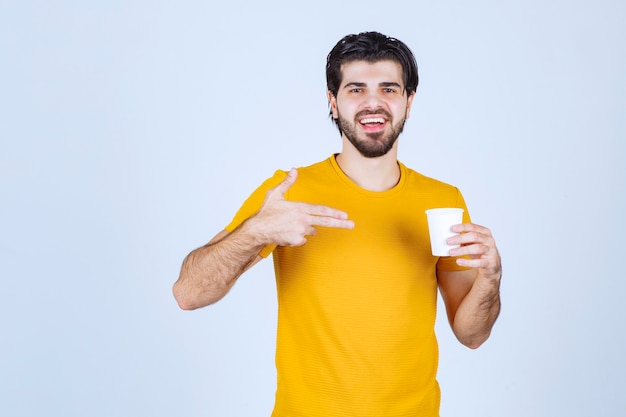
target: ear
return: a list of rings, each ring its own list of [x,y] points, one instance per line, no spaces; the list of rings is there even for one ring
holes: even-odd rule
[[[332,117],[335,119],[338,119],[338,115],[336,98],[330,90],[327,93],[329,105],[331,110]]]
[[[405,119],[408,119],[410,115],[410,111],[414,97],[415,97],[415,92],[412,92],[409,96],[407,102],[406,112],[406,116]]]

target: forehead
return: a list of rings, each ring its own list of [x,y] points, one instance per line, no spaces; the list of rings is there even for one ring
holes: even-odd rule
[[[342,80],[341,85],[357,82],[362,83],[372,82],[376,83],[383,82],[395,82],[403,87],[403,71],[402,66],[398,62],[391,60],[384,60],[373,62],[358,60],[347,62],[341,65]]]

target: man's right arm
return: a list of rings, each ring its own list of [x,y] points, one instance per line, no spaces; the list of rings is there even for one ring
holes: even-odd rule
[[[232,287],[240,275],[260,260],[259,252],[267,245],[300,246],[306,243],[306,236],[315,235],[317,226],[351,229],[355,226],[345,212],[324,206],[284,200],[284,195],[297,179],[297,171],[293,168],[281,183],[268,191],[261,209],[232,232],[222,231],[206,245],[191,252],[184,260],[179,277],[173,288],[174,295],[180,307],[186,310],[192,310],[212,304],[221,299]]]
[[[174,296],[182,310],[192,310],[212,304],[221,299],[232,287],[240,275],[263,258],[258,255],[264,244],[255,243],[254,236],[249,236],[249,230],[245,223],[231,233],[224,230],[218,234],[207,244],[193,251],[184,259],[181,269],[180,275],[173,288]]]

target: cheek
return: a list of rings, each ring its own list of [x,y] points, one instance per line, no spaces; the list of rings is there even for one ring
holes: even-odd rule
[[[344,118],[352,119],[358,110],[358,103],[354,103],[348,100],[342,100],[339,106],[336,102],[334,111],[338,115],[340,114]]]
[[[410,106],[406,103],[398,103],[394,108],[394,114],[398,117],[402,118],[406,118],[408,119],[410,112]]]

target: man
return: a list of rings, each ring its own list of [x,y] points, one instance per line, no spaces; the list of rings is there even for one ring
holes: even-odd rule
[[[421,175],[397,160],[397,140],[410,113],[418,81],[417,66],[410,50],[400,41],[372,31],[344,37],[328,55],[326,70],[330,113],[342,136],[342,151],[324,161],[286,173],[280,170],[252,193],[230,224],[206,245],[189,253],[173,290],[181,309],[194,309],[211,304],[222,298],[245,271],[273,252],[278,295],[277,368],[277,391],[273,417],[312,416],[439,416],[440,391],[436,378],[438,351],[434,330],[437,289],[441,292],[452,329],[461,343],[475,349],[488,338],[499,311],[500,257],[489,229],[471,223],[461,193],[454,187]],[[450,244],[462,246],[450,252],[451,257],[436,257],[431,254],[425,210],[437,207],[459,207],[465,209],[464,223],[452,228],[460,234],[449,239]]]

